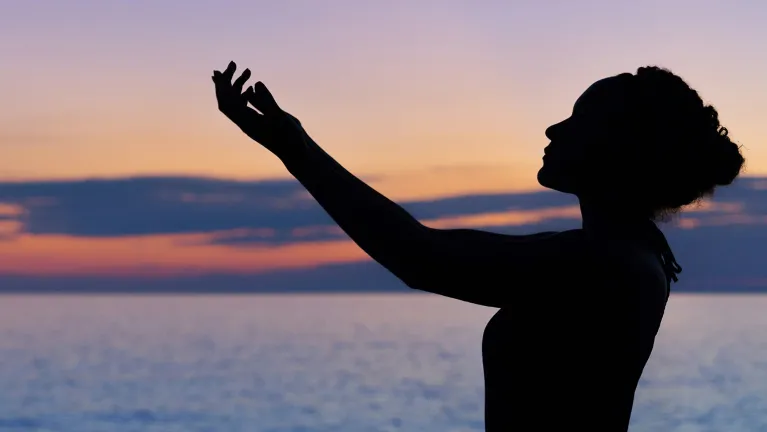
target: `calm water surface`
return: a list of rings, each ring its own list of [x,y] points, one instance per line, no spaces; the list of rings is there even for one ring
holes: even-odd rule
[[[0,296],[0,431],[235,431],[280,432],[311,431],[357,432],[372,431],[483,431],[483,388],[480,347],[483,328],[495,310],[426,295],[330,295],[326,296],[99,296]],[[767,431],[767,296],[715,296],[673,295],[654,353],[638,390],[631,431]]]

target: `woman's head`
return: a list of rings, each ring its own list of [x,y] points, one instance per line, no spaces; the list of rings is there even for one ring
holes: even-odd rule
[[[539,183],[545,187],[577,195],[581,198],[644,213],[649,217],[658,218],[674,213],[681,207],[712,193],[716,186],[730,184],[739,175],[744,163],[739,146],[731,141],[725,128],[720,125],[717,110],[702,101],[697,92],[672,72],[658,67],[642,67],[634,74],[625,73],[598,81],[586,90],[576,102],[571,117],[548,128],[545,135],[552,141],[545,149],[544,163],[538,174]]]

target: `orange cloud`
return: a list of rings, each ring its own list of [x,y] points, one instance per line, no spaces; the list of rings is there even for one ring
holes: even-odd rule
[[[22,206],[9,204],[0,203],[0,217],[17,217],[23,214],[24,210]]]
[[[526,210],[488,213],[477,215],[446,218],[424,221],[425,224],[432,227],[445,229],[452,228],[461,228],[481,226],[484,227],[492,227],[529,224],[543,221],[547,219],[560,218],[571,218],[575,219],[580,218],[580,208],[577,206],[569,206],[567,207],[558,207],[535,210]]]
[[[219,272],[237,273],[242,272],[252,273],[280,269],[309,267],[332,263],[357,261],[365,259],[365,255],[354,243],[347,241],[334,241],[292,244],[281,246],[259,246],[243,248],[236,248],[193,241],[210,235],[194,234],[190,235],[160,235],[119,238],[90,238],[50,235],[22,235],[10,241],[0,242],[0,273],[22,275],[65,274],[153,275],[174,275]]]

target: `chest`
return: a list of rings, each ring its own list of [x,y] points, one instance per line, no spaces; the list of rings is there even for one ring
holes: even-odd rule
[[[573,354],[581,352],[596,352],[608,347],[617,348],[616,340],[635,343],[642,337],[640,312],[634,305],[601,303],[587,299],[579,301],[571,299],[563,299],[559,301],[552,300],[535,305],[524,305],[500,309],[489,321],[484,330],[482,343],[484,356],[518,356],[527,352],[539,359],[545,355],[566,352]]]

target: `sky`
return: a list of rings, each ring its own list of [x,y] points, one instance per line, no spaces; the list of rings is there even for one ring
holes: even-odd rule
[[[767,133],[762,124],[767,115],[767,59],[763,53],[767,4],[751,1],[672,0],[492,1],[447,0],[207,1],[79,1],[0,0],[0,52],[3,60],[0,101],[0,281],[8,286],[36,287],[44,280],[156,286],[184,285],[192,275],[212,284],[266,284],[266,273],[299,285],[317,271],[357,274],[343,266],[366,266],[367,256],[338,231],[271,154],[246,137],[217,111],[210,75],[233,59],[269,87],[281,106],[296,116],[320,145],[347,168],[433,226],[481,227],[493,230],[536,230],[551,223],[577,224],[578,212],[570,198],[543,193],[534,179],[547,141],[545,127],[569,116],[574,101],[595,80],[650,64],[667,67],[684,78],[720,111],[720,119],[747,156],[747,182],[732,187],[738,192],[706,211],[690,212],[675,228],[695,234],[690,242],[721,235],[722,230],[761,229],[763,215],[745,202],[761,196],[762,177],[767,177]],[[322,284],[342,283],[330,277]]]

